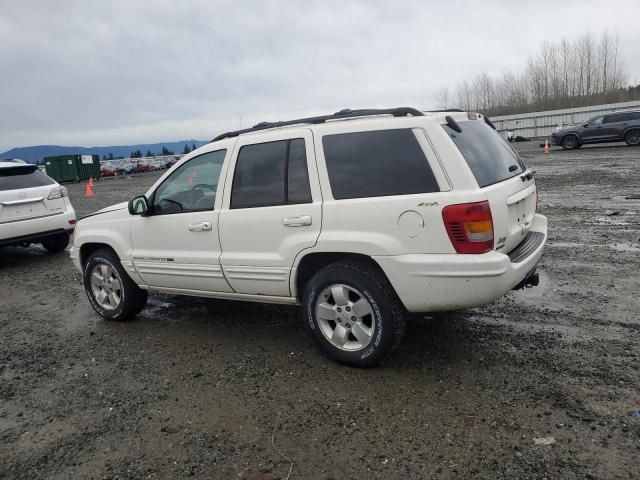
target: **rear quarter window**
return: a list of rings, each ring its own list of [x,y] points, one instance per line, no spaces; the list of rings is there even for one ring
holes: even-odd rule
[[[522,173],[526,168],[519,156],[499,133],[488,126],[485,122],[476,120],[458,122],[462,132],[457,132],[446,125],[442,126],[458,148],[471,170],[479,186],[484,187],[506,180]]]
[[[334,199],[345,199],[414,194],[433,192],[439,191],[439,187],[425,155],[412,129],[396,129],[325,135],[322,140],[327,170]]]
[[[16,165],[16,167],[0,167],[0,191],[5,191],[37,187],[55,184],[53,180],[35,168],[35,166],[31,167],[24,167]]]

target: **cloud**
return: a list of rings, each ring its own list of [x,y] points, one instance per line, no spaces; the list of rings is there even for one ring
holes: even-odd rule
[[[211,138],[221,131],[294,116],[326,113],[347,107],[410,106],[432,108],[437,89],[482,71],[489,73],[523,69],[527,57],[545,39],[574,38],[589,29],[599,32],[601,18],[611,18],[610,6],[568,2],[451,1],[446,3],[423,1],[271,1],[185,2],[164,0],[91,2],[66,0],[19,2],[4,0],[0,18],[0,63],[3,67],[0,94],[0,151],[16,146],[50,143],[87,145],[148,142],[188,138]],[[640,39],[634,15],[618,15],[607,27],[619,30],[631,78],[640,79],[640,56],[634,47]],[[638,11],[635,1],[620,2],[620,11]]]

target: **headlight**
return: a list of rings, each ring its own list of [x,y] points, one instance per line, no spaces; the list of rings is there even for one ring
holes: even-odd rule
[[[62,186],[55,186],[51,191],[47,198],[51,200],[68,196],[68,191],[66,187]]]

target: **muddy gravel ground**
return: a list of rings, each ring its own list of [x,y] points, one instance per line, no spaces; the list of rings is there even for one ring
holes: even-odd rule
[[[550,219],[549,243],[540,266],[541,286],[522,292],[514,292],[486,307],[410,321],[402,346],[379,368],[364,370],[341,367],[323,357],[306,335],[298,308],[152,294],[147,308],[133,322],[102,322],[91,309],[67,254],[49,255],[40,247],[3,249],[0,254],[0,478],[119,479],[165,478],[276,479],[289,478],[319,479],[494,478],[640,478],[640,419],[632,414],[640,409],[640,297],[640,199],[625,198],[640,193],[640,147],[598,146],[567,152],[560,150],[545,156],[534,142],[518,147],[537,174],[540,196],[539,210]],[[80,216],[143,192],[159,175],[149,174],[97,182],[93,199],[83,198],[85,184],[69,185],[71,198]]]

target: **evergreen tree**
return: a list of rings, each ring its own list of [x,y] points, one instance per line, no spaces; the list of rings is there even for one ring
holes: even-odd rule
[[[195,143],[192,143],[191,151],[197,150],[196,149]]]
[[[187,154],[191,151],[188,145],[186,143],[184,146],[183,152],[181,153],[186,154]]]

